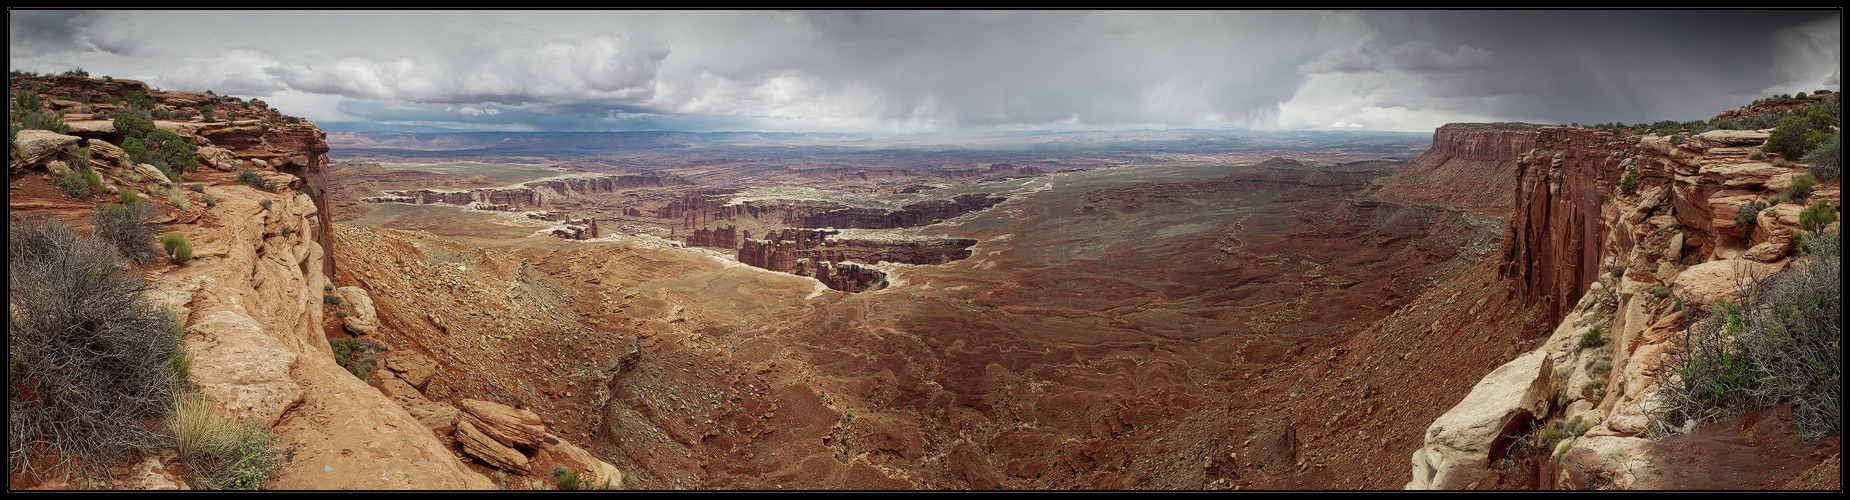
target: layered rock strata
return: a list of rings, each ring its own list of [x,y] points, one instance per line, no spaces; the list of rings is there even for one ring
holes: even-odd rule
[[[1739,278],[1772,274],[1792,261],[1801,208],[1816,201],[1841,204],[1838,181],[1820,183],[1803,199],[1776,197],[1806,166],[1774,166],[1774,158],[1749,160],[1749,152],[1765,143],[1767,132],[1720,130],[1690,135],[1685,141],[1652,135],[1615,138],[1609,132],[1570,127],[1542,127],[1534,150],[1522,156],[1516,212],[1506,231],[1500,274],[1513,281],[1513,293],[1525,305],[1545,307],[1554,326],[1541,345],[1519,357],[1549,359],[1543,369],[1489,375],[1459,404],[1435,421],[1422,449],[1414,454],[1410,488],[1464,488],[1495,482],[1500,474],[1494,449],[1509,438],[1486,435],[1459,439],[1450,428],[1506,429],[1500,436],[1521,436],[1572,421],[1584,424],[1585,432],[1567,435],[1548,453],[1559,466],[1542,465],[1535,480],[1544,488],[1581,488],[1599,484],[1620,488],[1673,489],[1758,484],[1765,476],[1759,465],[1718,466],[1696,456],[1765,455],[1802,470],[1833,451],[1834,439],[1802,444],[1776,430],[1746,441],[1733,437],[1734,427],[1675,426],[1661,418],[1667,403],[1663,389],[1677,383],[1676,358],[1694,312],[1722,300],[1739,301]],[[1510,412],[1494,410],[1516,398],[1493,403],[1477,399],[1478,392],[1511,385],[1543,387],[1546,404],[1522,409],[1534,425],[1510,427]],[[1768,202],[1751,229],[1733,225],[1737,208],[1753,201]],[[1630,191],[1620,184],[1628,176],[1639,181]]]
[[[753,239],[747,231],[737,252],[739,262],[759,268],[817,278],[832,289],[850,292],[878,289],[884,286],[884,273],[854,263],[878,263],[887,262],[922,265],[935,265],[969,257],[976,240],[956,238],[885,241],[853,239],[829,239],[840,231],[804,229],[786,229],[769,234],[763,239]]]
[[[620,190],[684,185],[688,182],[675,176],[647,175],[606,175],[601,176],[558,178],[529,182],[517,187],[473,189],[458,191],[428,190],[401,190],[389,191],[383,196],[365,198],[360,201],[372,203],[400,203],[423,204],[440,203],[463,206],[491,206],[506,210],[542,209],[559,199],[578,198],[591,194],[608,193]]]

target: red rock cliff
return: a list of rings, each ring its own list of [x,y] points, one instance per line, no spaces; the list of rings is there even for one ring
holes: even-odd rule
[[[1499,273],[1518,282],[1516,288],[1524,305],[1542,301],[1550,306],[1550,322],[1558,322],[1565,308],[1572,306],[1601,271],[1601,243],[1608,228],[1600,219],[1601,210],[1623,173],[1619,152],[1626,144],[1605,131],[1564,127],[1540,127],[1536,139],[1536,148],[1517,160],[1517,183],[1513,191],[1516,208],[1504,235],[1504,259]]]
[[[1515,163],[1520,156],[1535,147],[1538,129],[1535,125],[1516,123],[1473,124],[1446,124],[1434,132],[1432,147],[1404,169],[1374,181],[1380,188],[1374,196],[1384,200],[1411,203],[1441,203],[1471,210],[1480,214],[1501,217],[1506,216],[1514,207],[1514,200],[1508,194],[1515,189],[1518,176]]]

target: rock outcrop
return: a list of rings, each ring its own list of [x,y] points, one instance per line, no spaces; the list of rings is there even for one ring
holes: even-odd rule
[[[491,480],[466,469],[437,437],[394,402],[335,362],[323,326],[324,295],[333,267],[323,168],[326,164],[323,132],[312,124],[284,116],[259,101],[245,101],[204,93],[151,91],[141,82],[63,76],[14,78],[16,93],[25,80],[40,84],[41,97],[70,94],[84,101],[141,92],[153,99],[155,109],[177,118],[154,120],[155,125],[190,140],[205,169],[180,175],[189,189],[168,189],[169,203],[158,203],[160,231],[181,234],[193,249],[193,259],[183,264],[159,263],[146,268],[155,302],[173,307],[188,326],[182,342],[195,355],[190,378],[207,401],[239,422],[270,428],[289,452],[289,461],[262,486],[275,489],[436,489],[493,488]],[[132,189],[148,193],[171,181],[157,171],[134,172],[111,121],[87,120],[81,111],[67,115],[75,135],[39,139],[27,131],[28,144],[46,143],[47,147],[16,149],[11,168],[16,172],[76,163],[74,145],[89,146],[92,168],[105,178],[98,192]],[[16,175],[13,210],[50,212],[79,221],[94,208],[97,197],[74,197]],[[223,170],[249,167],[275,186],[263,191],[235,181]],[[111,110],[114,104],[50,100],[54,107]],[[215,121],[204,121],[197,115],[206,105],[216,108]],[[131,482],[156,487],[172,480]],[[163,464],[173,464],[175,457],[154,457]]]
[[[920,265],[935,265],[969,257],[976,240],[957,238],[893,239],[884,240],[831,238],[841,231],[806,229],[786,229],[766,235],[766,239],[753,239],[747,231],[737,253],[737,258],[741,263],[769,270],[817,278],[832,289],[850,292],[857,292],[878,289],[884,286],[884,273],[856,263],[875,264],[886,262]]]
[[[1418,157],[1407,167],[1375,181],[1379,188],[1374,195],[1380,199],[1400,202],[1445,204],[1496,217],[1506,217],[1514,206],[1510,193],[1516,190],[1520,177],[1517,162],[1526,153],[1535,148],[1540,126],[1518,123],[1468,124],[1446,124],[1434,132],[1432,147]]]
[[[476,189],[453,191],[423,189],[389,191],[383,196],[364,198],[362,202],[377,203],[403,203],[420,204],[441,203],[462,206],[498,206],[505,210],[544,209],[557,200],[583,197],[587,195],[614,192],[619,190],[684,185],[688,182],[675,176],[648,175],[604,175],[596,176],[557,178],[528,182],[517,187]]]
[[[341,320],[343,328],[357,335],[363,335],[376,333],[379,327],[379,320],[371,298],[363,288],[352,286],[336,288],[337,296],[342,299],[342,303],[350,307],[353,312]]]
[[[1493,370],[1459,403],[1428,427],[1425,444],[1413,457],[1413,478],[1407,489],[1459,489],[1482,478],[1490,463],[1499,459],[1507,452],[1515,434],[1525,426],[1548,415],[1553,395],[1551,361],[1547,353],[1534,351]]]
[[[1829,455],[1827,443],[1796,443],[1789,435],[1752,437],[1782,443],[1763,446],[1727,436],[1736,429],[1660,421],[1668,402],[1662,388],[1676,382],[1676,358],[1694,312],[1722,300],[1738,300],[1743,277],[1771,275],[1792,260],[1800,208],[1816,200],[1841,204],[1837,180],[1819,184],[1802,200],[1773,196],[1806,170],[1804,166],[1783,167],[1747,157],[1767,139],[1767,132],[1720,130],[1691,135],[1681,142],[1654,135],[1615,137],[1608,131],[1568,127],[1540,127],[1534,149],[1520,156],[1514,215],[1506,228],[1500,274],[1514,284],[1513,294],[1523,305],[1544,307],[1554,328],[1542,345],[1519,356],[1518,361],[1538,358],[1552,361],[1515,377],[1502,368],[1483,379],[1458,406],[1438,419],[1413,458],[1414,470],[1408,488],[1461,488],[1494,484],[1496,449],[1514,435],[1535,435],[1547,427],[1562,437],[1555,449],[1543,450],[1540,484],[1546,488],[1581,488],[1595,483],[1620,488],[1709,488],[1738,483],[1748,476],[1718,482],[1685,472],[1711,467],[1689,456],[1772,452],[1772,446],[1812,455],[1792,464],[1803,466]],[[1529,399],[1479,397],[1514,384],[1543,388],[1544,404],[1526,412],[1536,423],[1525,429],[1508,427],[1508,407]],[[1769,202],[1750,229],[1734,226],[1737,208],[1755,202]],[[1464,435],[1453,432],[1468,415],[1471,429],[1504,428],[1501,434]],[[1548,462],[1573,464],[1569,467],[1548,467]],[[1736,470],[1760,465],[1736,464]]]
[[[1569,127],[1542,127],[1535,148],[1518,161],[1518,182],[1515,192],[1517,211],[1506,230],[1503,275],[1520,283],[1519,290],[1524,303],[1547,302],[1554,311],[1552,318],[1557,320],[1599,274],[1603,248],[1599,243],[1609,228],[1601,218],[1601,210],[1625,168],[1617,153],[1624,145],[1608,132]]]

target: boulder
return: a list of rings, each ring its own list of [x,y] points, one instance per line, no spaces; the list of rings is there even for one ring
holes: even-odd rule
[[[114,138],[116,132],[112,121],[106,120],[88,120],[84,121],[71,121],[67,123],[70,128],[70,134],[98,141]]]
[[[71,167],[65,162],[61,160],[53,160],[45,164],[51,179],[54,184],[72,172]]]
[[[448,403],[425,400],[404,406],[408,413],[426,427],[434,431],[453,425],[457,420],[459,410],[454,406]]]
[[[217,170],[228,172],[234,171],[238,164],[237,158],[228,150],[211,146],[197,147],[196,154],[201,163]]]
[[[1757,147],[1763,145],[1770,136],[1770,132],[1751,130],[1715,130],[1695,135],[1690,138],[1689,142],[1703,148],[1722,147]]]
[[[506,446],[518,446],[531,449],[536,448],[546,434],[546,428],[538,415],[529,411],[517,409],[493,402],[469,399],[465,399],[459,402],[463,413],[459,415],[459,419],[470,422],[475,428]]]
[[[156,167],[150,164],[142,163],[134,166],[134,170],[148,180],[152,180],[163,186],[169,187],[173,184],[171,180]]]
[[[128,153],[118,146],[103,140],[90,139],[87,143],[93,157],[102,159],[119,168],[131,168],[132,164]]]
[[[531,474],[528,458],[520,452],[490,437],[481,431],[468,419],[460,418],[455,423],[455,439],[462,444],[464,453],[482,460],[490,466],[523,475]]]
[[[39,164],[49,160],[68,147],[78,142],[81,138],[76,136],[60,134],[45,130],[22,130],[17,133],[14,142],[13,155],[19,158],[23,165],[30,165]]]
[[[422,388],[435,374],[438,367],[436,362],[418,353],[409,351],[392,351],[388,368],[397,373],[398,377],[415,387]]]
[[[428,400],[419,390],[403,380],[393,376],[386,376],[378,380],[380,389],[383,394],[402,405],[408,406]]]
[[[1627,489],[1638,487],[1639,477],[1633,475],[1635,471],[1651,468],[1655,461],[1650,458],[1654,449],[1650,440],[1637,437],[1607,436],[1590,436],[1575,439],[1563,458],[1563,463],[1570,463],[1582,468],[1606,472],[1614,488]],[[1556,488],[1572,490],[1575,486],[1565,479],[1572,476],[1564,474],[1552,486]]]
[[[548,434],[540,446],[555,462],[559,462],[572,470],[580,471],[580,479],[586,484],[595,486],[605,481],[614,486],[622,485],[625,474],[618,468],[597,458],[585,450],[557,436]]]
[[[1674,284],[1675,289],[1688,295],[1692,303],[1686,303],[1684,307],[1689,307],[1711,304],[1720,299],[1737,301],[1739,297],[1736,277],[1746,279],[1750,276],[1759,277],[1769,276],[1783,267],[1783,263],[1768,264],[1739,259],[1727,259],[1708,262],[1692,266],[1679,273]]]
[[[1665,260],[1671,262],[1680,262],[1683,257],[1683,250],[1685,239],[1683,232],[1679,232],[1671,237],[1666,246],[1664,252]]]
[[[339,287],[334,291],[342,300],[342,305],[351,308],[353,312],[342,320],[344,328],[358,335],[376,334],[380,326],[375,307],[366,290],[356,286]]]
[[[1769,263],[1783,260],[1792,249],[1795,244],[1788,234],[1782,232],[1748,249],[1741,257],[1758,262]]]
[[[1714,175],[1720,178],[1722,186],[1729,189],[1748,189],[1763,188],[1773,179],[1777,176],[1793,172],[1788,168],[1775,166],[1765,162],[1750,161],[1743,163],[1709,165],[1702,168],[1703,174]]]
[[[1493,451],[1508,446],[1511,435],[1528,422],[1546,417],[1553,394],[1553,373],[1551,356],[1538,348],[1495,369],[1476,385],[1463,400],[1433,422],[1425,432],[1425,443],[1412,457],[1412,481],[1406,485],[1406,489],[1458,489],[1486,476]]]

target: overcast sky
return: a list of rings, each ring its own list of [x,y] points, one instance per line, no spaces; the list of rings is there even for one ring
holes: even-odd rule
[[[11,69],[45,73],[82,67],[92,75],[142,80],[158,88],[261,98],[284,113],[308,118],[328,130],[613,130],[918,132],[1170,128],[1326,129],[1424,131],[1457,121],[1598,122],[1702,119],[1767,95],[1840,88],[1841,14],[1837,11],[882,11],[14,11],[10,12]]]

